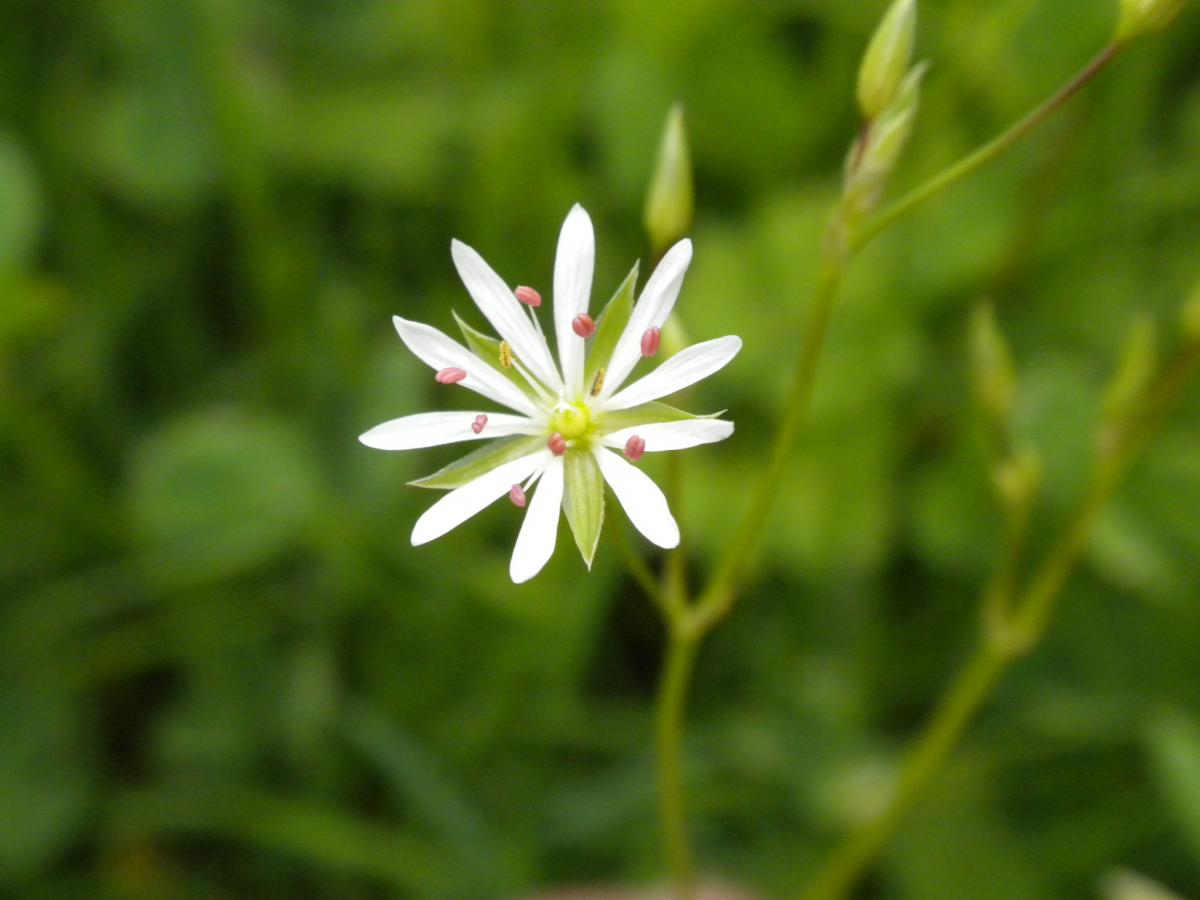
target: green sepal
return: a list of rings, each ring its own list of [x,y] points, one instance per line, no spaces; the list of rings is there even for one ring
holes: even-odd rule
[[[474,328],[463,320],[457,313],[452,311],[453,316],[461,331],[468,347],[474,355],[486,362],[520,388],[524,393],[532,398],[537,398],[530,386],[515,368],[506,368],[500,364],[500,349],[501,341]]]
[[[573,450],[564,456],[564,471],[565,487],[563,499],[563,509],[585,564],[590,570],[598,545],[605,512],[604,481],[598,465],[592,453],[585,450]]]
[[[636,262],[632,269],[602,310],[585,364],[584,383],[585,390],[591,390],[597,371],[608,366],[617,342],[624,330],[631,316],[634,304],[634,294],[640,265]]]
[[[707,418],[716,418],[722,415],[725,411],[704,415],[695,415],[658,401],[654,401],[626,409],[603,412],[600,417],[603,433],[608,433],[639,425]]]
[[[541,436],[530,436],[518,435],[498,439],[453,462],[429,476],[408,483],[412,486],[434,489],[454,489],[466,485],[499,466],[535,452],[545,446],[545,438]]]

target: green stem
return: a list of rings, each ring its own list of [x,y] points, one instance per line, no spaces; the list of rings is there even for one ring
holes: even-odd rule
[[[666,590],[658,595],[671,633],[658,704],[658,751],[662,788],[661,801],[664,839],[672,872],[677,884],[691,885],[692,861],[687,835],[679,759],[685,702],[695,653],[703,637],[731,611],[736,598],[736,591],[768,519],[795,440],[806,418],[834,304],[850,258],[862,247],[908,213],[995,158],[1044,121],[1105,68],[1122,48],[1114,43],[1103,50],[1062,89],[1003,134],[899,200],[847,237],[840,207],[826,237],[825,258],[816,292],[808,313],[793,380],[767,467],[762,471],[748,509],[708,585],[693,607],[682,594],[678,577],[669,577]],[[963,725],[970,718],[971,702],[958,699],[966,713],[962,718]],[[954,745],[958,735],[951,730],[944,739],[948,748]],[[935,754],[930,771],[941,764]],[[669,570],[669,575],[680,576],[679,568]],[[880,833],[884,840],[891,830]]]
[[[1111,42],[1053,95],[1001,134],[969,155],[895,201],[855,231],[852,241],[852,251],[856,252],[905,215],[954,184],[978,170],[1001,155],[1052,115],[1095,78],[1115,59],[1124,45]]]
[[[663,674],[659,690],[656,721],[656,742],[660,783],[659,793],[662,839],[674,891],[674,900],[690,900],[694,886],[694,862],[688,835],[683,777],[682,746],[687,695],[697,648],[697,640],[683,629],[672,624],[669,628],[669,639]]]
[[[983,643],[976,650],[950,687],[906,759],[893,795],[884,811],[839,848],[817,878],[801,896],[805,900],[832,900],[846,896],[866,871],[930,780],[940,770],[1003,671],[1007,657],[991,643]]]
[[[766,523],[778,491],[778,486],[789,461],[792,445],[806,417],[834,304],[844,273],[844,264],[840,258],[832,258],[823,268],[814,299],[809,309],[792,385],[784,405],[784,415],[773,444],[768,464],[759,478],[751,504],[717,570],[698,602],[689,627],[698,635],[706,634],[729,612],[733,605],[736,585],[753,552],[754,546]]]
[[[838,900],[846,895],[864,875],[928,783],[939,773],[1011,662],[1038,645],[1064,587],[1078,565],[1098,519],[1135,459],[1162,425],[1200,365],[1200,342],[1186,345],[1148,393],[1141,413],[1116,438],[1111,455],[1101,459],[1092,484],[1049,556],[1037,570],[1017,605],[1008,628],[985,630],[985,638],[955,680],[917,738],[902,767],[898,785],[883,813],[846,839],[804,894],[801,900]]]

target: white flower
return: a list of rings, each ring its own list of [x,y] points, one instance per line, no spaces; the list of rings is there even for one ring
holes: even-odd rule
[[[414,485],[450,490],[417,520],[410,540],[416,547],[443,535],[506,494],[518,506],[526,505],[526,492],[537,483],[517,539],[509,571],[517,584],[536,576],[554,552],[560,508],[564,510],[584,560],[591,567],[604,515],[604,482],[610,486],[635,527],[652,543],[668,549],[679,544],[679,529],[660,488],[634,464],[646,452],[676,450],[722,440],[733,432],[733,422],[691,415],[657,401],[718,371],[740,351],[741,339],[732,335],[690,346],[627,386],[623,384],[641,358],[657,354],[661,330],[674,305],[693,252],[689,240],[681,240],[666,253],[634,305],[635,267],[595,322],[588,314],[594,259],[594,232],[587,213],[576,204],[566,218],[559,238],[554,273],[554,324],[559,360],[556,366],[535,312],[541,297],[531,288],[510,289],[472,248],[453,240],[452,258],[469,294],[501,339],[492,338],[459,321],[467,347],[428,325],[393,317],[401,339],[414,354],[437,371],[437,382],[467,387],[514,412],[505,414],[480,411],[421,413],[383,423],[359,437],[366,446],[387,450],[406,450],[464,441],[498,439]]]

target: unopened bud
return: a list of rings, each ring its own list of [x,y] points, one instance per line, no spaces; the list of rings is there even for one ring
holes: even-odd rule
[[[660,255],[691,230],[694,206],[692,169],[682,106],[676,103],[668,113],[661,139],[656,167],[644,207],[644,224],[656,255]]]
[[[1157,370],[1156,328],[1150,316],[1143,316],[1135,322],[1125,346],[1120,363],[1106,391],[1104,403],[1104,414],[1108,424],[1122,424],[1137,410]]]
[[[1018,515],[1028,511],[1041,486],[1043,470],[1040,454],[1031,447],[1025,447],[1015,454],[1000,461],[993,470],[993,480],[996,490],[1005,509],[1011,514]]]
[[[970,325],[970,365],[973,389],[978,402],[990,419],[997,423],[1006,423],[1011,415],[1016,393],[1016,375],[1010,348],[996,321],[994,309],[990,304],[980,304],[973,312]]]
[[[1124,43],[1149,33],[1164,29],[1170,24],[1183,8],[1187,0],[1121,0],[1121,13],[1115,36],[1116,43]]]
[[[871,212],[877,204],[891,174],[902,155],[913,130],[919,106],[921,82],[929,64],[923,61],[909,72],[893,102],[882,115],[866,129],[852,148],[846,167],[845,207],[851,222]]]
[[[914,42],[917,10],[916,0],[894,0],[875,32],[861,62],[857,88],[857,100],[863,116],[867,121],[874,121],[884,114],[898,96],[910,64]]]

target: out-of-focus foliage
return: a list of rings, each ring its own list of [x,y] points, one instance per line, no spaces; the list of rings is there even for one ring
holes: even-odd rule
[[[505,576],[518,513],[503,503],[429,547],[409,548],[408,529],[433,495],[403,485],[452,458],[446,451],[386,455],[357,445],[356,434],[386,418],[443,406],[447,395],[395,339],[392,312],[451,328],[453,308],[481,326],[449,262],[452,235],[477,247],[509,281],[549,288],[556,230],[571,202],[583,202],[598,225],[597,298],[607,297],[646,247],[639,222],[664,115],[675,100],[685,105],[696,181],[696,258],[678,310],[694,339],[738,332],[747,344],[736,364],[700,389],[694,407],[731,410],[735,438],[687,455],[682,522],[698,576],[726,541],[778,415],[814,270],[818,238],[854,130],[856,64],[885,3],[821,0],[757,3],[129,0],[9,0],[0,41],[0,894],[25,898],[497,898],[566,882],[640,880],[659,874],[648,734],[660,635],[655,616],[604,543],[591,575],[566,551],[534,583],[516,589]],[[976,595],[993,562],[1000,526],[967,377],[967,312],[985,294],[1015,348],[1019,432],[1046,460],[1043,542],[1078,494],[1106,379],[1138,312],[1166,323],[1200,272],[1200,18],[1192,9],[1168,33],[1140,42],[1059,118],[1003,162],[906,221],[859,260],[835,319],[810,425],[783,484],[755,589],[704,649],[694,705],[688,769],[703,866],[774,896],[794,889],[835,834],[876,807],[900,748],[976,634]],[[1109,512],[1046,644],[1004,685],[956,761],[889,851],[870,896],[936,900],[1093,897],[1104,873],[1127,867],[1186,895],[1200,890],[1200,392],[1195,393]],[[932,62],[909,155],[893,181],[902,190],[985,139],[1050,91],[1109,36],[1118,6],[1096,0],[925,0],[916,53]]]

